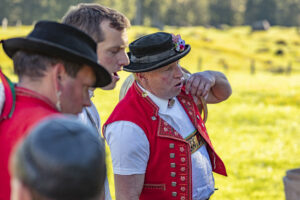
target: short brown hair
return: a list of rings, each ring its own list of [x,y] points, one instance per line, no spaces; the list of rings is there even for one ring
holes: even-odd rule
[[[83,66],[83,64],[80,64],[69,61],[59,59],[59,58],[50,57],[45,55],[38,54],[33,52],[29,52],[20,50],[20,51],[16,52],[12,59],[13,59],[14,65],[14,72],[21,80],[23,76],[31,77],[29,78],[33,79],[40,78],[44,76],[45,71],[50,67],[60,62],[63,63],[63,64],[68,75],[72,77],[76,77],[77,73]]]
[[[130,22],[127,17],[123,14],[115,10],[98,4],[88,3],[81,3],[75,6],[71,6],[68,11],[62,19],[62,23],[66,24],[71,25],[83,31],[89,35],[98,43],[104,41],[104,36],[101,29],[100,24],[106,20],[110,21],[110,27],[111,27],[117,30],[122,31],[122,30],[130,27]]]

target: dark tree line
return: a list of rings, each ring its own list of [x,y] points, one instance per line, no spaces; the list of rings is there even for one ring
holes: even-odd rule
[[[31,24],[36,21],[42,19],[59,20],[68,9],[70,5],[74,5],[81,2],[94,2],[114,8],[122,12],[131,20],[132,24],[139,25],[146,25],[160,27],[164,25],[187,26],[211,25],[216,26],[221,24],[236,25],[252,24],[253,22],[265,19],[269,21],[271,25],[292,26],[300,26],[300,0],[83,0],[0,0],[0,20],[7,18],[10,26],[20,21],[24,24]]]

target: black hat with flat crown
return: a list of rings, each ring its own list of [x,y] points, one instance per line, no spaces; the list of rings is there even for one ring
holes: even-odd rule
[[[169,33],[163,32],[159,32],[144,36],[136,40],[129,45],[130,52],[128,54],[130,60],[130,64],[123,67],[125,71],[134,72],[145,72],[154,70],[167,65],[180,59],[190,52],[191,47],[187,44],[184,44],[184,41],[180,39],[179,41],[174,42],[174,38],[175,36]]]

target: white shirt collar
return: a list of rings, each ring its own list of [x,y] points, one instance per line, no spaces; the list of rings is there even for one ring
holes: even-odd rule
[[[146,93],[149,97],[159,108],[159,112],[162,113],[166,113],[168,109],[171,109],[169,108],[168,107],[168,100],[163,99],[156,96],[147,90],[145,89],[137,82],[137,84],[142,90],[142,91]]]

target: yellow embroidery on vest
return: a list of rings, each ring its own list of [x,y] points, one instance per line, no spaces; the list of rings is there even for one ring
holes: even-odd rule
[[[193,132],[184,139],[189,143],[191,149],[191,153],[194,153],[196,151],[205,144],[205,142],[201,135],[199,134],[197,130],[196,130]]]

